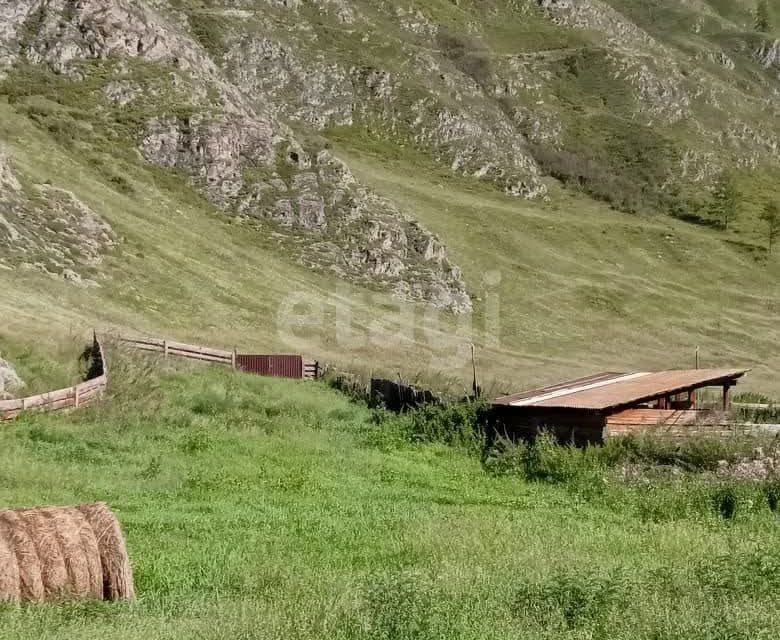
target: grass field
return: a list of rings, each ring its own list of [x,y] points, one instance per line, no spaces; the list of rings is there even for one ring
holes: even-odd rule
[[[369,639],[484,638],[773,639],[780,622],[776,599],[780,583],[779,521],[755,487],[709,485],[694,478],[627,486],[607,475],[542,481],[485,470],[470,447],[411,442],[395,417],[379,418],[321,383],[268,380],[207,367],[157,368],[113,354],[111,399],[103,406],[62,416],[30,415],[0,430],[0,506],[108,501],[121,518],[135,572],[138,601],[131,604],[89,603],[0,608],[0,636],[3,640],[61,638],[149,639],[170,638],[362,638]],[[735,497],[730,519],[721,517],[716,498],[727,490]]]

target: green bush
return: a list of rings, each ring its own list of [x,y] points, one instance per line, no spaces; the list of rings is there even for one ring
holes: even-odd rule
[[[529,454],[529,444],[524,441],[515,441],[503,437],[497,439],[492,445],[483,452],[482,462],[485,470],[494,475],[518,475],[522,477],[526,477],[526,467]]]
[[[545,433],[539,436],[529,448],[526,463],[525,475],[528,479],[555,482],[568,482],[589,477],[601,464],[593,454],[593,449],[583,449],[570,445],[563,446],[558,443],[553,435]]]
[[[733,519],[737,510],[738,498],[736,490],[733,486],[726,486],[716,490],[712,498],[713,509],[725,519]]]
[[[606,468],[602,459],[602,449],[598,447],[579,448],[572,445],[561,445],[552,434],[542,433],[531,443],[520,441],[516,442],[501,438],[497,440],[483,456],[483,466],[490,472],[497,475],[518,475],[526,479],[554,483],[569,483],[574,482],[595,486],[599,484]]]
[[[541,626],[549,628],[584,629],[603,632],[605,624],[613,610],[626,605],[631,592],[631,586],[620,572],[604,575],[594,574],[579,570],[557,572],[547,581],[522,585],[516,591],[512,611],[516,617],[529,618]]]
[[[731,461],[749,455],[756,445],[755,439],[721,438],[664,438],[651,434],[629,435],[608,439],[598,453],[606,465],[613,467],[626,464],[635,464],[675,466],[688,471],[715,470],[721,460]]]
[[[767,505],[771,512],[776,514],[780,513],[780,478],[770,480],[766,481],[763,488]]]
[[[438,405],[426,405],[406,414],[401,417],[408,422],[408,433],[411,440],[415,442],[440,442],[449,445],[480,449],[484,439],[483,432],[478,423],[478,416],[481,405],[474,403],[451,403]]]
[[[442,29],[437,36],[437,42],[443,55],[449,59],[457,69],[474,80],[474,82],[487,92],[490,91],[494,75],[488,51],[483,46],[466,35]]]

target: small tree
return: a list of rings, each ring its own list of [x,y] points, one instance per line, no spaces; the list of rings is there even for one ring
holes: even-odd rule
[[[760,217],[767,225],[767,230],[768,252],[771,254],[773,247],[774,241],[780,238],[780,208],[776,202],[770,201],[766,203],[766,204]]]
[[[759,0],[756,7],[755,16],[755,29],[760,32],[767,33],[772,29],[769,5],[767,0]]]
[[[737,218],[739,201],[739,193],[733,181],[730,176],[724,174],[718,180],[713,191],[712,213],[720,222],[723,229],[728,229],[729,224]]]

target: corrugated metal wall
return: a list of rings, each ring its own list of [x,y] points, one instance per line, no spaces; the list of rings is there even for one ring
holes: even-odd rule
[[[299,355],[265,355],[237,354],[236,359],[236,364],[237,368],[244,372],[267,376],[290,378],[299,379],[303,378],[304,368],[303,356]]]

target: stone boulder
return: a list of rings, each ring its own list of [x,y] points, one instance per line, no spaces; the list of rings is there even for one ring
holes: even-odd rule
[[[5,399],[15,397],[22,390],[25,385],[21,378],[20,378],[11,364],[0,356],[0,399]]]

